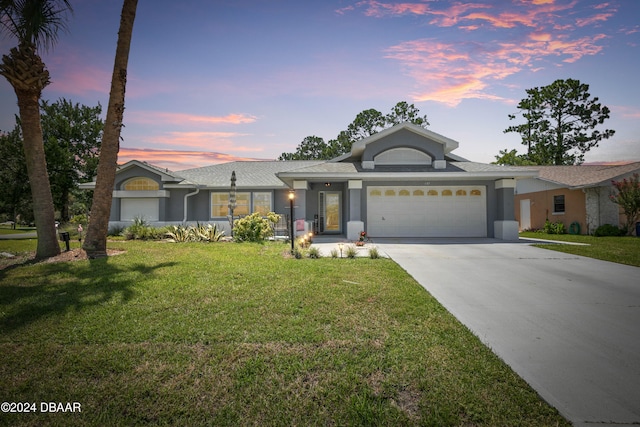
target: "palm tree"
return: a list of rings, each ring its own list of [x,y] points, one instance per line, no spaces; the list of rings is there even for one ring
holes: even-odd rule
[[[67,0],[0,0],[0,31],[16,38],[18,46],[11,49],[9,55],[3,55],[0,72],[11,84],[17,96],[28,175],[32,194],[34,214],[38,238],[36,257],[41,258],[54,256],[60,253],[60,247],[56,237],[54,209],[44,151],[39,104],[42,91],[50,82],[48,71],[37,52],[38,48],[49,49],[55,44],[59,30],[66,29],[66,11],[72,12],[72,8]]]
[[[123,125],[124,104],[129,53],[137,5],[137,0],[124,0],[122,10],[111,85],[109,101],[102,140],[95,187],[88,230],[82,247],[90,258],[103,257],[107,255],[106,244],[117,162],[121,129]]]

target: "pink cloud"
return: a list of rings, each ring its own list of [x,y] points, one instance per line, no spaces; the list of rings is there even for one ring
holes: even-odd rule
[[[144,138],[145,141],[154,145],[154,146],[161,145],[173,147],[188,147],[203,150],[208,150],[212,149],[235,152],[261,152],[264,148],[239,145],[236,138],[248,136],[248,134],[237,133],[233,132],[206,132],[188,131],[186,132],[169,132]]]
[[[170,150],[154,149],[142,149],[121,147],[118,156],[118,163],[122,164],[132,160],[146,161],[151,164],[169,169],[173,171],[181,170],[234,161],[266,160],[254,158],[236,156],[217,152],[203,151]]]
[[[159,123],[184,125],[205,124],[215,125],[222,124],[246,124],[255,122],[258,118],[251,115],[240,113],[232,113],[225,116],[214,116],[196,115],[183,113],[148,111],[135,111],[128,114],[128,118],[133,122],[144,124],[155,124]]]
[[[590,17],[584,18],[580,18],[576,20],[576,24],[578,27],[582,27],[586,26],[591,25],[598,22],[606,21],[611,17],[613,16],[613,13],[601,13],[603,14],[598,14]]]
[[[111,81],[111,73],[93,66],[86,66],[82,68],[76,68],[62,69],[56,68],[51,70],[51,78],[52,82],[49,88],[54,91],[71,95],[76,95],[81,96],[91,92],[105,94],[109,93]]]

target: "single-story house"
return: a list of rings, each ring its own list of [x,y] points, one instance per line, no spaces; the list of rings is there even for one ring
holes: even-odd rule
[[[592,234],[600,225],[609,224],[620,227],[626,220],[619,206],[610,200],[613,189],[612,181],[619,181],[640,172],[640,161],[621,165],[539,166],[522,167],[523,169],[538,172],[538,176],[517,181],[515,201],[516,216],[520,230],[539,229],[543,228],[546,220],[563,223],[566,229],[575,234]]]
[[[270,211],[290,216],[290,192],[294,195],[293,212],[297,231],[312,231],[316,233],[342,235],[354,241],[363,230],[371,237],[492,237],[513,241],[518,238],[518,225],[514,213],[514,194],[517,179],[532,178],[538,174],[532,170],[471,162],[451,153],[459,146],[458,142],[416,125],[402,123],[354,143],[350,152],[332,160],[310,161],[237,161],[175,172],[135,160],[118,167],[116,176],[110,220],[113,225],[125,226],[138,216],[156,224],[214,222],[229,232],[229,202],[232,171],[236,176],[237,205],[234,216]],[[83,188],[95,188],[95,183],[86,183]]]

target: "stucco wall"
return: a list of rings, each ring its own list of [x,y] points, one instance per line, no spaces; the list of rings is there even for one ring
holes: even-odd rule
[[[408,130],[404,129],[372,143],[368,144],[362,156],[362,161],[372,161],[376,155],[392,148],[403,147],[412,148],[429,153],[433,160],[440,160],[444,159],[444,146],[440,143],[428,140],[422,136]]]
[[[564,188],[557,188],[548,190],[516,195],[514,208],[517,222],[521,223],[520,201],[526,199],[530,200],[531,229],[542,229],[547,219],[552,222],[562,222],[568,231],[570,224],[576,221],[580,224],[580,230],[581,234],[586,234],[588,229],[586,221],[586,212],[585,193],[581,190],[571,190]],[[554,196],[565,195],[565,213],[561,214],[554,213]]]

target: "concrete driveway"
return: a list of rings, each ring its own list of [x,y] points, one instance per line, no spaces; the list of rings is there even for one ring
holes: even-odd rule
[[[636,425],[640,423],[640,268],[616,264],[537,248],[525,243],[506,243],[491,239],[422,239],[410,240],[379,239],[375,242],[381,253],[385,253],[402,267],[524,379],[546,400],[577,426]]]

